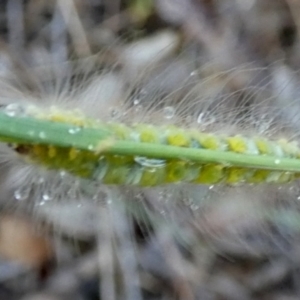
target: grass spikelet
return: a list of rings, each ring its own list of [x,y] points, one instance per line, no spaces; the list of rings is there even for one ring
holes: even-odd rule
[[[50,77],[40,81],[38,74],[33,74],[38,85],[19,91],[9,82],[2,81],[4,96],[0,98],[2,105],[0,113],[1,169],[5,175],[0,187],[9,198],[8,207],[16,206],[36,215],[37,219],[49,222],[68,235],[79,237],[97,236],[101,250],[100,259],[102,288],[108,281],[114,294],[117,290],[114,285],[121,269],[128,295],[135,295],[140,293],[125,275],[128,270],[137,279],[137,269],[144,263],[130,256],[130,265],[126,259],[126,247],[135,248],[133,238],[134,226],[145,227],[143,234],[158,233],[161,245],[172,245],[176,257],[183,259],[172,238],[192,255],[196,255],[201,238],[210,240],[216,247],[229,237],[238,243],[248,222],[258,223],[263,232],[266,219],[286,220],[285,216],[272,213],[269,207],[296,206],[299,192],[297,184],[300,172],[300,150],[298,146],[298,132],[276,103],[281,96],[270,88],[271,77],[258,82],[253,78],[272,69],[258,69],[247,66],[226,71],[210,66],[195,67],[193,63],[188,64],[184,52],[179,57],[177,52],[169,63],[182,63],[189,70],[169,88],[168,83],[173,77],[172,67],[166,68],[162,60],[156,61],[144,72],[133,72],[132,77],[126,75],[127,68],[126,63],[106,68],[101,66],[101,71],[85,71],[79,61],[78,76],[71,77],[65,71],[58,77],[56,67],[50,66]],[[243,84],[237,88],[231,85],[239,77],[247,78]],[[177,265],[175,278],[183,278],[185,273]],[[85,226],[72,225],[73,217],[75,222],[86,218]],[[95,58],[83,59],[90,66],[95,62]],[[105,261],[105,257],[109,257],[109,265]]]
[[[46,122],[41,122],[45,118],[40,112],[29,113],[25,112],[26,117],[10,116],[2,116],[2,136],[13,144],[17,152],[40,164],[52,169],[67,171],[74,175],[102,181],[107,184],[132,184],[139,185],[142,177],[143,185],[162,185],[166,183],[180,182],[203,183],[230,183],[234,184],[245,183],[279,182],[290,181],[298,177],[300,167],[300,151],[295,142],[289,143],[285,140],[273,141],[264,140],[263,145],[260,139],[258,143],[252,138],[239,135],[229,137],[212,134],[203,134],[194,130],[186,129],[170,126],[157,128],[146,125],[147,133],[145,137],[145,126],[141,126],[132,128],[120,123],[111,126],[98,120],[86,119],[76,111],[69,111],[65,113],[52,108]],[[210,164],[222,170],[220,178],[210,180],[205,165]],[[151,180],[148,175],[149,183],[143,180],[150,169],[156,179]],[[120,174],[120,178],[106,180],[109,173]],[[41,119],[30,125],[30,117]],[[266,148],[270,149],[270,153],[266,153]],[[63,126],[59,128],[61,123],[70,127]],[[146,138],[152,142],[144,142]],[[263,148],[261,153],[258,148]],[[156,173],[161,174],[157,177]]]
[[[276,183],[280,184],[296,180],[300,171],[299,151],[296,135],[292,140],[286,139],[285,132],[291,135],[292,129],[284,124],[285,120],[279,115],[273,98],[264,97],[270,93],[268,84],[255,90],[251,86],[243,91],[232,93],[227,83],[240,73],[251,81],[253,74],[266,71],[253,69],[246,67],[212,75],[201,70],[193,70],[182,84],[169,94],[153,92],[150,82],[158,78],[150,73],[144,73],[138,81],[139,87],[131,84],[125,90],[125,85],[120,83],[125,80],[120,72],[114,71],[88,72],[81,81],[76,79],[73,83],[63,75],[62,79],[56,78],[53,91],[45,92],[42,85],[35,94],[19,97],[19,103],[6,103],[0,115],[1,140],[9,144],[19,161],[41,171],[44,177],[48,171],[52,174],[68,173],[72,176],[95,181],[100,188],[102,184],[133,185],[147,187],[178,183],[237,185],[243,184]],[[114,85],[114,92],[107,94],[105,90],[109,84]],[[5,90],[13,97],[15,89],[8,90],[8,83]],[[167,80],[170,75],[167,68],[164,72]],[[46,81],[47,89],[54,83]]]
[[[81,0],[33,1],[7,0],[0,8],[1,33],[0,66],[0,257],[3,249],[3,216],[28,217],[36,230],[50,233],[56,257],[45,277],[43,284],[30,289],[29,298],[39,298],[32,295],[34,288],[45,298],[53,292],[56,298],[91,298],[80,293],[94,288],[102,300],[183,299],[299,299],[297,281],[299,260],[300,206],[299,72],[295,71],[299,63],[299,26],[293,1],[275,0],[248,1],[231,0],[213,1],[175,0],[89,1]],[[22,285],[32,280],[11,282],[4,278],[10,275],[0,262],[0,299],[10,286],[17,286],[17,294],[3,297],[9,299],[23,295]],[[7,237],[11,248],[15,239]],[[86,266],[84,254],[89,258]]]

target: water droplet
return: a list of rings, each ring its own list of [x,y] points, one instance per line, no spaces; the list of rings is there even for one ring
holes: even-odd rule
[[[190,75],[192,77],[198,75],[198,71],[196,70],[195,70],[191,72]]]
[[[281,163],[281,160],[279,159],[277,159],[273,162],[278,165],[279,164]]]
[[[212,190],[214,187],[214,185],[212,185],[208,187],[210,188],[208,189]]]
[[[16,103],[14,103],[7,105],[4,109],[4,111],[6,115],[12,117],[16,116],[21,115],[24,113],[24,110],[22,106]]]
[[[39,132],[39,138],[44,139],[46,138],[46,136],[45,132]]]
[[[71,128],[67,131],[71,134],[76,134],[81,131],[81,128],[79,127],[74,127],[72,128]]]
[[[18,189],[14,191],[14,197],[16,200],[21,201],[26,200],[29,196],[31,189],[31,187],[24,186],[24,187]]]
[[[197,122],[198,124],[207,125],[205,126],[212,124],[216,121],[216,118],[208,113],[209,112],[202,112],[198,115]]]
[[[137,156],[134,158],[135,162],[136,162],[142,166],[146,167],[150,167],[154,168],[157,167],[161,167],[165,166],[165,160],[157,159],[152,159],[145,157]]]
[[[168,107],[164,107],[163,112],[166,119],[172,119],[175,115],[175,111],[174,107],[170,106],[166,106]]]
[[[43,201],[47,201],[52,200],[52,197],[50,193],[48,192],[44,192],[46,193],[43,193],[42,197]]]
[[[204,114],[205,113],[200,113],[197,119],[197,123],[199,123],[199,124],[203,122]]]
[[[62,170],[59,172],[60,179],[61,177],[62,179],[65,178],[65,177],[67,173],[66,171]]]
[[[140,100],[136,98],[136,99],[133,100],[133,104],[136,105],[138,105],[140,102]]]
[[[94,150],[94,146],[91,144],[89,145],[88,146],[88,150]]]
[[[298,195],[297,200],[300,200],[300,196],[299,197]]]
[[[194,211],[198,210],[199,208],[199,206],[194,203],[190,205],[190,209]]]

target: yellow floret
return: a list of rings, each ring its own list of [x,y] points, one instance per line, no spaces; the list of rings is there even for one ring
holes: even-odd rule
[[[248,149],[247,150],[247,145],[243,137],[237,136],[233,137],[231,137],[227,139],[228,143],[229,149],[230,150],[237,153],[246,153]]]
[[[190,145],[190,140],[185,131],[182,131],[178,129],[170,130],[168,130],[167,137],[167,142],[169,145],[183,147],[189,147]]]

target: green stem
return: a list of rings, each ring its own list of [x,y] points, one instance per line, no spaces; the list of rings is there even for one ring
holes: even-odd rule
[[[202,163],[214,163],[232,166],[236,166],[249,168],[268,169],[283,171],[300,172],[300,159],[283,158],[279,160],[271,156],[242,154],[213,150],[177,147],[166,145],[158,145],[146,143],[139,143],[124,141],[118,141],[106,152],[121,155],[129,155],[150,157],[160,159],[172,159],[187,160]]]
[[[114,139],[114,133],[106,128],[82,128],[74,132],[75,126],[67,124],[32,118],[15,116],[11,117],[1,112],[0,115],[0,140],[16,143],[52,145],[60,147],[73,147],[77,149],[86,150],[98,149],[106,154],[111,154],[135,156],[143,156],[149,158],[186,160],[201,163],[212,163],[258,169],[268,169],[282,171],[300,172],[300,159],[292,158],[279,158],[274,156],[241,154],[223,151],[181,147],[159,144],[143,143],[139,142]]]

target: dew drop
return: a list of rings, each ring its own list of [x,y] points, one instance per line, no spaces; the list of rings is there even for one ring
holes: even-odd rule
[[[199,206],[193,203],[193,204],[190,205],[190,209],[193,211],[195,211],[199,209]]]
[[[43,192],[42,199],[43,201],[47,201],[52,200],[52,197],[50,193],[49,192],[45,192],[44,194]]]
[[[198,122],[199,124],[203,122],[204,117],[204,113],[200,113],[198,116],[197,120],[197,124]]]
[[[21,201],[26,200],[29,196],[31,189],[31,188],[26,186],[21,188],[20,188],[14,191],[14,198],[19,201]]]
[[[72,128],[71,128],[67,131],[71,134],[76,134],[81,131],[81,128],[79,127],[74,127]]]
[[[273,162],[278,165],[279,164],[281,163],[281,160],[279,159],[277,159]]]
[[[208,189],[212,190],[214,187],[214,185],[212,185],[208,187],[210,188]]]
[[[165,166],[165,160],[157,159],[150,159],[146,157],[138,156],[137,155],[134,159],[136,163],[140,164],[142,166],[146,167],[150,167],[154,168],[157,167],[161,167]]]
[[[88,150],[91,150],[89,151],[94,150],[94,146],[91,144],[89,145],[88,146]]]
[[[197,119],[197,123],[199,124],[206,125],[206,126],[212,124],[216,121],[216,119],[213,115],[212,117],[208,112],[202,112],[198,115]]]
[[[25,112],[24,111],[23,107],[16,103],[14,103],[7,105],[4,109],[4,111],[7,116],[14,117],[20,115],[21,115]]]
[[[163,112],[166,119],[172,119],[175,115],[175,111],[174,107],[170,106],[166,106],[168,107],[164,107]]]
[[[198,71],[196,70],[195,70],[191,72],[190,75],[192,77],[198,75]]]
[[[133,100],[133,104],[136,105],[138,105],[140,102],[140,100],[136,98],[136,99]]]
[[[62,179],[65,178],[65,177],[67,173],[66,171],[62,170],[59,172],[60,179],[61,177]]]
[[[39,138],[44,139],[46,138],[46,136],[45,132],[39,132],[39,136],[38,134]]]
[[[300,196],[299,197],[298,195],[297,200],[300,200]]]

